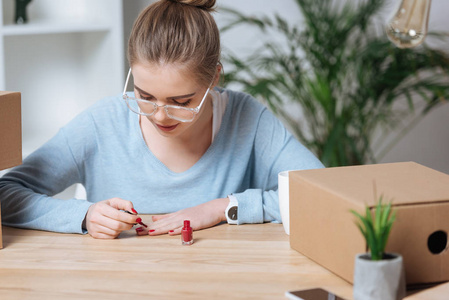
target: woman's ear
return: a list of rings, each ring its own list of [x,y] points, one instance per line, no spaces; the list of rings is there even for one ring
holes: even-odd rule
[[[211,89],[212,89],[216,86],[218,85],[220,79],[222,68],[223,70],[221,62],[219,62],[216,67],[216,72],[215,76]]]

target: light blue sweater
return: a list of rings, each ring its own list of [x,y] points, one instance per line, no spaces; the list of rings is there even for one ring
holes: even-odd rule
[[[218,198],[224,198],[233,192],[239,202],[238,223],[280,222],[277,189],[278,173],[285,170],[323,168],[319,160],[295,139],[265,107],[247,94],[226,90],[229,96],[229,102],[224,113],[221,127],[209,149],[196,164],[183,173],[172,172],[153,155],[144,141],[136,114],[130,111],[120,96],[112,97],[101,100],[79,115],[59,131],[57,135],[24,160],[23,164],[14,168],[0,179],[0,192],[2,219],[4,225],[69,233],[83,233],[81,224],[90,205],[95,202],[115,197],[132,201],[136,210],[142,214],[160,214],[173,212]],[[63,200],[51,197],[75,183],[82,183],[86,189],[88,201],[75,199]]]

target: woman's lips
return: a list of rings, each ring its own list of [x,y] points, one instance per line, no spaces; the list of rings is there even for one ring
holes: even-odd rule
[[[174,130],[178,125],[178,124],[170,126],[164,126],[157,124],[156,124],[159,129],[163,131],[168,132]]]

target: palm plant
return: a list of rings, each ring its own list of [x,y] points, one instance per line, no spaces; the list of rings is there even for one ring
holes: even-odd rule
[[[350,211],[357,217],[358,221],[357,225],[364,237],[369,250],[371,254],[371,260],[380,260],[384,258],[385,250],[390,232],[395,219],[395,213],[391,209],[392,203],[384,204],[382,202],[382,196],[381,196],[376,206],[374,213],[374,219],[368,205],[364,216],[353,210]]]
[[[269,106],[273,112],[279,116],[302,143],[316,154],[326,166],[336,166],[362,164],[376,160],[372,147],[376,133],[381,129],[393,129],[401,125],[405,131],[415,123],[409,116],[419,119],[436,106],[449,99],[449,56],[445,53],[424,45],[414,49],[399,49],[389,42],[385,34],[380,33],[374,22],[386,0],[359,1],[357,6],[346,1],[316,0],[291,0],[296,2],[304,18],[304,23],[291,25],[278,14],[272,18],[247,16],[235,10],[223,9],[232,19],[229,24],[221,28],[222,32],[244,24],[255,26],[263,33],[275,34],[285,40],[281,45],[276,41],[269,41],[246,58],[225,51],[224,61],[232,68],[225,73],[225,83],[240,83],[243,89]],[[392,146],[376,140],[375,145],[383,145],[386,150]],[[293,106],[299,106],[301,113],[292,114]],[[399,136],[392,141],[398,141]]]

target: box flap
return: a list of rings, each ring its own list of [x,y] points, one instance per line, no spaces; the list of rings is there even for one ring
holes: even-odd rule
[[[385,200],[390,201],[392,200],[394,205],[404,205],[434,202],[432,203],[449,201],[449,175],[437,171],[413,162],[402,162],[398,163],[393,163],[330,168],[310,170],[294,171],[301,179],[322,189],[328,190],[357,205],[366,204],[373,206],[378,200],[375,198],[374,189],[377,193],[377,197],[383,194]]]
[[[404,298],[404,300],[447,300],[449,297],[449,283],[445,283],[447,284],[441,284],[435,287],[427,289],[423,291]]]
[[[8,92],[2,91],[0,94],[0,170],[16,166],[22,162],[22,145],[21,122],[21,96],[19,92]]]

